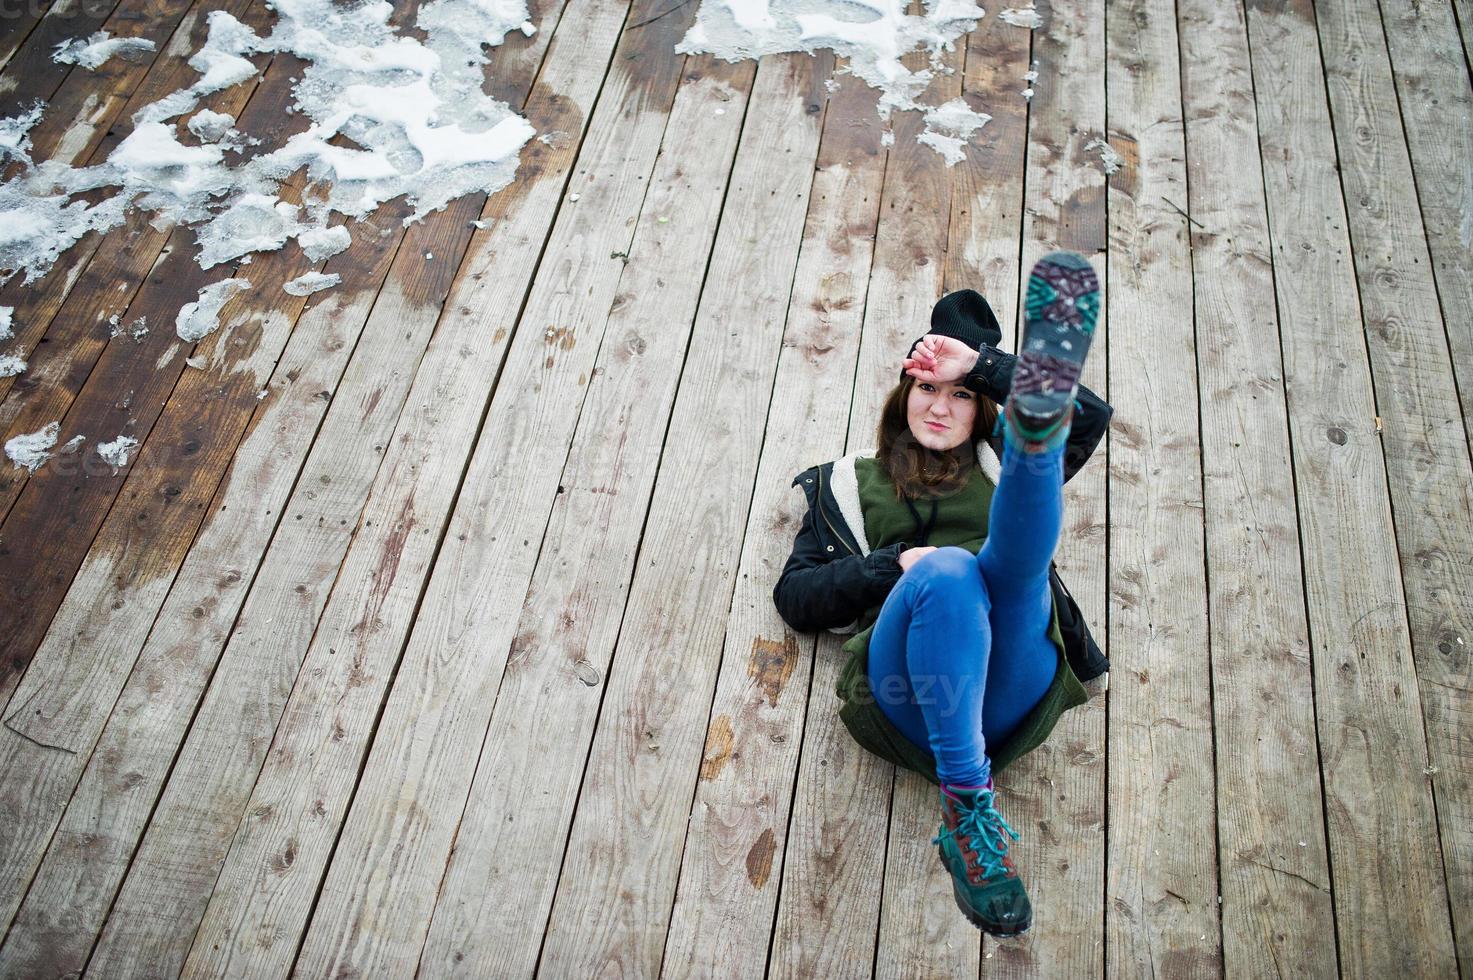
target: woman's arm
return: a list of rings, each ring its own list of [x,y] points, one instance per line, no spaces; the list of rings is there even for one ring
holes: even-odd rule
[[[799,632],[843,627],[853,623],[868,609],[882,602],[902,573],[897,556],[910,545],[901,542],[878,549],[865,556],[847,554],[836,558],[820,540],[813,523],[814,515],[811,506],[805,514],[791,553],[773,590],[773,599],[779,614],[792,629]]]
[[[1064,478],[1066,482],[1086,463],[1106,433],[1113,409],[1087,387],[1080,385],[1077,392],[1076,407],[1064,456]],[[1001,405],[1007,400],[1016,356],[993,348],[982,348],[973,368],[962,379],[963,386],[976,393],[981,394]]]

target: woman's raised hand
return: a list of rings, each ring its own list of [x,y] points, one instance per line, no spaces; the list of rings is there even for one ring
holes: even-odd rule
[[[935,383],[946,383],[959,381],[975,364],[980,353],[957,339],[936,334],[927,334],[916,346],[911,356],[903,359],[902,366],[906,372],[920,381]]]
[[[911,566],[926,555],[938,549],[932,546],[921,546],[908,549],[899,554],[897,560],[903,572],[908,572]]]

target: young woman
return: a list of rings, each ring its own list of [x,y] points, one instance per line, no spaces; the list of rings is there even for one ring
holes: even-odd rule
[[[1051,565],[1062,522],[1062,485],[1089,457],[1108,425],[1111,408],[1078,383],[1099,311],[1098,284],[1089,264],[1077,254],[1058,252],[1043,258],[1029,275],[1024,335],[1017,358],[996,350],[1001,334],[987,301],[971,290],[947,295],[935,306],[930,333],[916,341],[882,410],[877,449],[811,468],[793,480],[807,493],[809,508],[773,594],[777,608],[790,627],[856,633],[843,647],[850,656],[839,679],[840,715],[855,740],[875,754],[940,784],[941,827],[935,841],[964,915],[993,935],[1018,935],[1031,925],[1031,904],[1007,849],[1018,836],[997,811],[992,775],[1046,738],[1062,712],[1087,700],[1082,684],[1108,668]]]

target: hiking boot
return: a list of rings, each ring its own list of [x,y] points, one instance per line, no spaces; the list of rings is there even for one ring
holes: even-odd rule
[[[1024,332],[1012,378],[1005,414],[1014,433],[1027,443],[1047,442],[1069,424],[1081,373],[1094,331],[1099,311],[1099,284],[1093,269],[1083,257],[1075,253],[1061,251],[1048,254],[1037,263],[1030,274],[1026,293]]]
[[[942,826],[934,839],[942,864],[952,876],[955,901],[967,919],[984,932],[1001,937],[1020,935],[1031,926],[1032,910],[1025,888],[1007,852],[1010,838],[1015,841],[1020,837],[1003,819],[995,808],[994,791],[985,788],[967,789],[951,787],[941,789]]]

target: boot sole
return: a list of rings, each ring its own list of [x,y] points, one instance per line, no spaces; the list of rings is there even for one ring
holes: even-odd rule
[[[1064,415],[1074,400],[1079,374],[1086,359],[1099,312],[1099,283],[1091,265],[1080,255],[1070,252],[1054,252],[1041,259],[1030,273],[1025,304],[1025,326],[1010,396],[1020,423],[1032,435],[1046,431]]]

